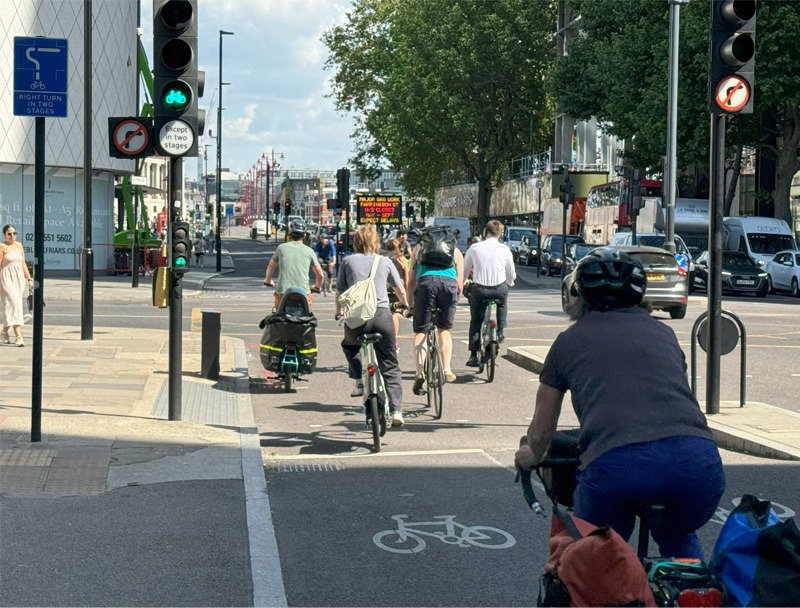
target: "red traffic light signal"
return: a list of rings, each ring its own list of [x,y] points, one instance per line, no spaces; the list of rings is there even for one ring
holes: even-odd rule
[[[745,113],[753,113],[753,101],[755,53],[755,35],[757,0],[712,0],[710,64],[710,73],[708,97],[710,112],[714,114]]]

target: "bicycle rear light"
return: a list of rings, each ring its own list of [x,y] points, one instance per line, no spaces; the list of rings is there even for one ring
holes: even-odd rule
[[[367,367],[367,370],[369,377],[374,377],[376,373],[377,369],[375,366],[371,365]]]
[[[681,607],[719,607],[723,606],[723,594],[719,589],[713,588],[706,588],[702,589],[685,589],[679,593],[677,605]]]

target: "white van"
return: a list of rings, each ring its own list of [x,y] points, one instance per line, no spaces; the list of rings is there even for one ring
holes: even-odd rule
[[[457,231],[458,239],[458,248],[464,255],[471,242],[472,232],[469,218],[444,216],[429,217],[426,221],[426,226],[437,225],[448,225],[453,231]]]
[[[256,236],[268,236],[267,227],[268,225],[266,220],[254,220],[252,225],[256,230]]]
[[[784,250],[797,250],[795,239],[787,223],[781,219],[762,217],[725,217],[723,221],[723,249],[734,251],[741,251],[746,253],[759,265],[763,265],[772,260],[776,252]]]

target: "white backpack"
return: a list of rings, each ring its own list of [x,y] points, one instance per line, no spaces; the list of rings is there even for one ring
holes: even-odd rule
[[[381,256],[376,253],[370,273],[368,278],[357,282],[351,286],[338,297],[342,308],[342,314],[345,324],[352,329],[360,327],[375,316],[377,308],[377,295],[374,280],[374,276],[380,261]]]

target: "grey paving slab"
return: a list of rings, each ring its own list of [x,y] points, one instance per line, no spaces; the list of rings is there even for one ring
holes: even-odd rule
[[[238,417],[235,393],[227,390],[222,390],[204,382],[193,381],[184,379],[182,383],[182,411],[181,420],[227,426],[238,426]],[[154,404],[152,415],[159,418],[168,418],[169,405],[168,384],[165,382]]]

